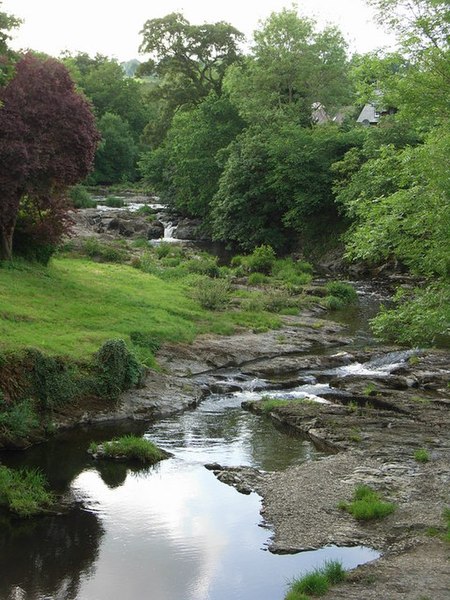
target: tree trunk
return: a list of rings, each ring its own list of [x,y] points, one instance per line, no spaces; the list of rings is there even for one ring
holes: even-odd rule
[[[12,246],[14,227],[2,226],[0,229],[0,261],[6,260],[10,261],[12,258]]]

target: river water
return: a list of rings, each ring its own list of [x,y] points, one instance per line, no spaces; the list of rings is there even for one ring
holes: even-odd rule
[[[67,432],[27,451],[2,453],[0,461],[12,466],[36,466],[45,471],[53,491],[77,500],[77,504],[68,514],[18,522],[2,516],[0,539],[0,599],[63,600],[282,600],[291,579],[331,559],[339,559],[347,569],[376,558],[379,553],[367,548],[327,548],[290,555],[275,555],[266,550],[271,534],[262,521],[260,499],[256,494],[244,495],[219,481],[203,465],[214,462],[227,466],[247,465],[268,471],[281,469],[310,460],[319,460],[323,455],[309,442],[294,436],[288,431],[276,429],[271,422],[240,409],[242,400],[264,394],[253,390],[265,385],[263,380],[256,381],[237,373],[223,373],[224,380],[240,384],[240,391],[220,395],[212,394],[195,410],[148,424],[94,427]],[[108,462],[94,463],[87,453],[89,442],[108,439],[124,431],[139,433],[174,454],[153,468],[134,468]],[[364,327],[354,325],[356,338],[365,343],[370,339]],[[307,390],[301,386],[288,392],[297,396]],[[270,395],[286,395],[286,390],[271,390]]]

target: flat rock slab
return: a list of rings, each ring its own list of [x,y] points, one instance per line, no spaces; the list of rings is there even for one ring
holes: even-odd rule
[[[326,348],[348,344],[351,340],[343,334],[345,327],[333,322],[312,317],[283,317],[283,328],[276,330],[272,330],[262,333],[244,332],[236,335],[219,337],[210,335],[199,336],[192,344],[165,344],[158,355],[158,361],[166,370],[174,375],[185,376],[200,374],[216,368],[241,366],[253,361],[278,357],[296,353],[311,351],[317,348]]]

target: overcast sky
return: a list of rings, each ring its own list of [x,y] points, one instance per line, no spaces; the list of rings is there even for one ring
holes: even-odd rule
[[[139,57],[138,48],[141,41],[139,33],[147,19],[164,16],[173,11],[181,12],[193,24],[223,20],[229,22],[250,37],[261,19],[267,18],[271,12],[291,6],[289,0],[223,0],[219,2],[212,0],[164,0],[156,3],[147,0],[13,0],[3,0],[0,9],[23,19],[24,23],[14,35],[13,47],[17,49],[29,48],[57,56],[64,50],[74,52],[83,51],[93,55],[97,53],[123,60]],[[316,18],[320,27],[327,23],[334,23],[340,28],[350,45],[351,51],[366,52],[388,44],[390,40],[373,22],[372,13],[363,0],[305,0],[297,2],[299,15]]]

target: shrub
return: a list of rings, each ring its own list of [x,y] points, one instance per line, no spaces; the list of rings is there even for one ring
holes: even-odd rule
[[[155,217],[155,211],[154,209],[147,205],[143,205],[137,209],[136,212],[137,215],[142,216]]]
[[[122,391],[140,383],[143,375],[143,370],[135,356],[126,346],[124,340],[120,339],[106,341],[101,347],[97,353],[95,359],[99,373],[100,381],[100,391],[103,396],[109,395],[112,399],[116,399]]]
[[[72,400],[76,395],[78,391],[73,377],[73,373],[63,360],[46,355],[36,349],[28,349],[25,354],[25,363],[32,393],[39,401],[43,408],[52,410],[54,408],[65,404]]]
[[[260,285],[265,283],[268,281],[268,277],[262,273],[256,272],[255,273],[251,273],[249,277],[248,278],[248,283],[251,285]]]
[[[218,278],[220,274],[217,257],[205,254],[201,254],[203,255],[196,256],[185,262],[184,265],[188,272],[198,274],[205,275],[212,278]]]
[[[414,457],[417,462],[419,462],[424,463],[429,462],[430,458],[429,454],[427,450],[423,448],[419,448],[421,449],[417,449],[414,453]]]
[[[162,242],[160,243],[154,247],[154,251],[156,255],[159,259],[163,258],[167,256],[171,253],[172,249],[172,245],[168,242]]]
[[[294,307],[298,309],[298,301],[290,295],[287,290],[276,289],[278,290],[270,290],[265,294],[264,299],[264,305],[266,310],[270,312],[278,313],[287,308],[292,308]]]
[[[32,469],[28,469],[14,470],[0,465],[0,505],[4,506],[12,512],[22,517],[27,517],[44,512],[54,501],[54,497],[47,489],[47,484],[43,475],[39,471]]]
[[[124,207],[125,203],[122,198],[121,198],[114,196],[109,196],[104,200],[104,204],[109,207],[114,208],[120,208]]]
[[[276,255],[274,249],[269,245],[262,245],[256,248],[255,248],[251,255],[249,255],[245,261],[248,267],[251,272],[258,272],[266,274],[269,274],[276,259]]]
[[[228,281],[221,279],[212,279],[205,277],[198,279],[192,293],[193,298],[199,302],[202,308],[209,310],[219,310],[228,304],[230,299],[230,287]]]
[[[341,502],[338,507],[345,510],[354,516],[358,520],[364,521],[378,519],[385,517],[394,512],[396,508],[395,504],[381,501],[378,494],[368,486],[360,485],[355,490],[352,502],[349,503]]]
[[[88,257],[98,259],[107,262],[122,263],[127,260],[127,254],[125,250],[114,246],[110,244],[104,244],[100,242],[95,238],[88,238],[83,241],[82,246],[82,252],[88,256]]]
[[[74,208],[95,208],[97,204],[83,185],[79,184],[70,188],[69,193],[69,198]]]
[[[345,306],[345,302],[340,298],[332,295],[330,295],[325,298],[325,305],[328,310],[332,311],[336,310],[340,310]]]
[[[105,458],[136,460],[146,464],[153,464],[169,456],[168,453],[158,447],[147,439],[131,435],[124,435],[124,436],[102,443],[104,444],[91,443],[89,450],[92,454],[97,455],[96,457]]]
[[[339,281],[333,281],[326,284],[326,290],[328,295],[338,298],[342,301],[344,305],[355,303],[357,300],[357,295],[356,291],[353,286],[347,283]]]
[[[34,408],[33,404],[28,398],[8,405],[0,398],[0,428],[7,437],[19,437],[26,438],[39,424],[39,420]]]
[[[390,309],[382,307],[380,312],[371,322],[372,328],[376,336],[382,340],[409,345],[419,345],[448,347],[450,336],[449,324],[450,320],[450,287],[447,283],[441,282],[430,286],[425,289],[416,289],[411,293],[400,288],[394,297],[395,307]]]

